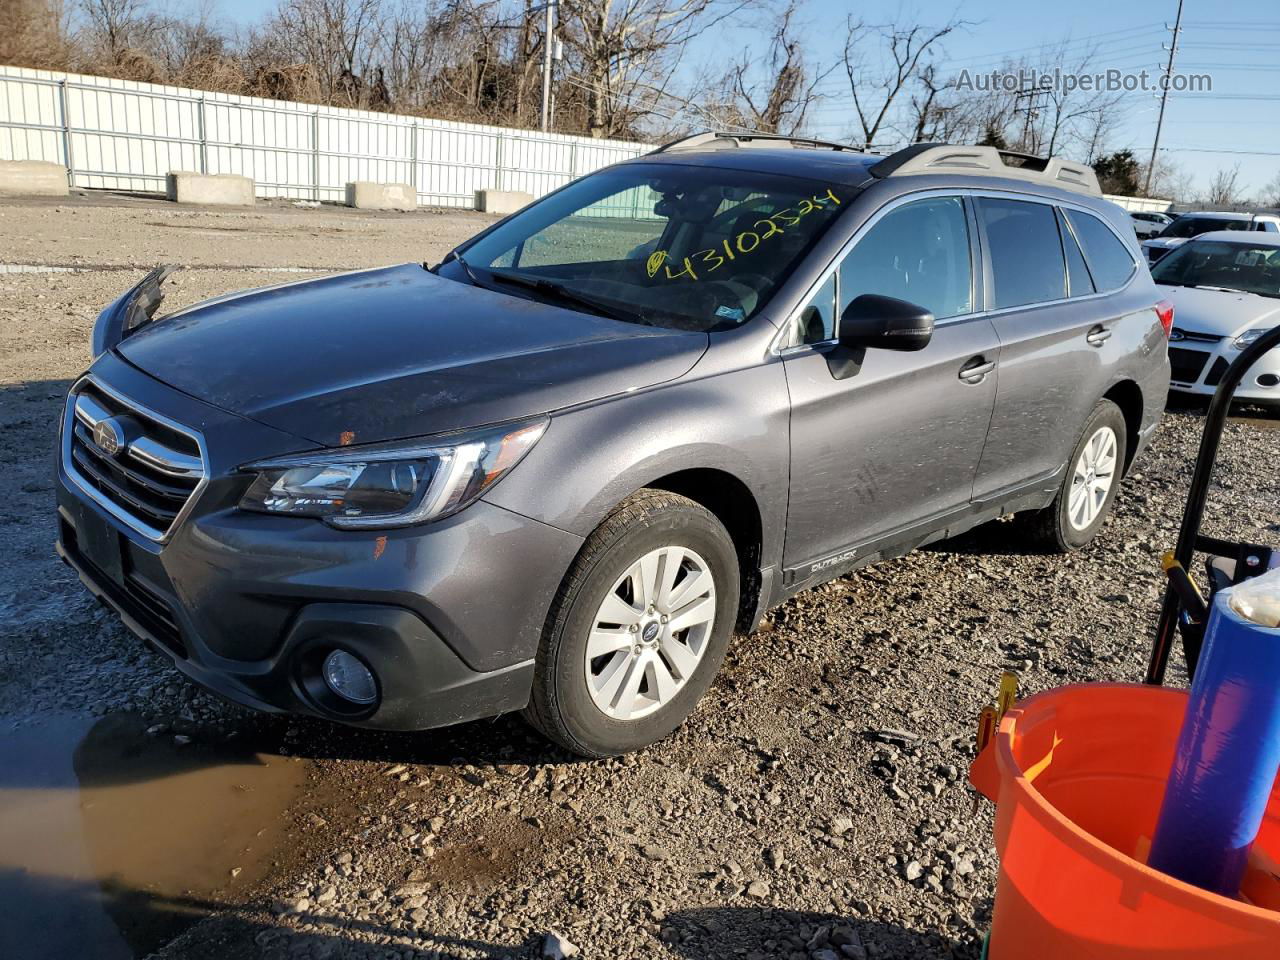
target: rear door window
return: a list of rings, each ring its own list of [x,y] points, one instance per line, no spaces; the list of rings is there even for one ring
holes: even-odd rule
[[[1126,245],[1098,217],[1073,209],[1066,209],[1065,213],[1082,246],[1092,275],[1099,290],[1108,291],[1117,289],[1126,283],[1136,268],[1134,259]]]
[[[978,200],[979,215],[988,241],[993,277],[993,308],[999,309],[1065,299],[1067,280],[1063,253],[1054,208],[1042,203],[981,196]]]

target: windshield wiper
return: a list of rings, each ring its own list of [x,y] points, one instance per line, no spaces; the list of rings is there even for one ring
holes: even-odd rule
[[[498,281],[525,287],[534,291],[586,309],[607,318],[628,322],[649,323],[638,314],[618,309],[612,306],[580,293],[562,284],[543,278],[517,273],[510,273],[488,270],[490,277]]]
[[[1248,294],[1254,292],[1248,290],[1215,285],[1192,283],[1183,284],[1191,288],[1208,290],[1220,292],[1231,292]]]
[[[471,267],[463,257],[455,250],[450,251],[441,262],[440,267],[452,261],[458,263],[462,268],[470,283],[481,288],[485,286]]]

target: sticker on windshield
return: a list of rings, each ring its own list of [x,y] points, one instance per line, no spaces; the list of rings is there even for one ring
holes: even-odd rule
[[[686,275],[693,280],[699,280],[699,270],[705,275],[713,272],[739,255],[750,255],[764,242],[775,236],[786,234],[787,229],[800,223],[802,218],[816,210],[824,210],[842,203],[829,188],[824,195],[800,200],[796,206],[784,208],[754,222],[752,230],[744,231],[731,238],[727,238],[718,246],[697,251],[682,260],[683,268],[673,272],[666,251],[660,251],[650,256],[648,263],[651,278],[661,266],[667,280],[673,280]],[[655,265],[654,259],[660,252],[663,258]]]
[[[745,313],[743,309],[738,307],[732,307],[725,305],[721,305],[716,309],[715,314],[718,317],[731,320],[737,322],[741,322],[745,317]]]
[[[656,250],[649,255],[646,265],[647,274],[651,279],[655,276],[667,258],[668,254],[665,250]]]

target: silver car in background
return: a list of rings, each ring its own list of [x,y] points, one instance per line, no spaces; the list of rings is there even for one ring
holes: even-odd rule
[[[1199,236],[1153,266],[1152,277],[1175,307],[1175,324],[1170,335],[1171,389],[1178,392],[1212,396],[1230,362],[1248,345],[1280,322],[1280,234],[1231,231],[1217,231]],[[1271,352],[1249,370],[1236,392],[1235,398],[1280,407],[1280,354]]]
[[[1217,231],[1263,232],[1280,235],[1280,217],[1270,214],[1254,214],[1243,212],[1189,212],[1181,215],[1155,237],[1142,242],[1142,250],[1150,265],[1154,264],[1173,249],[1200,235]]]

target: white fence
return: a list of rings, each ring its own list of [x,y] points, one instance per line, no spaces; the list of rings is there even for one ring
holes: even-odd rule
[[[0,160],[45,160],[66,165],[72,186],[163,193],[165,173],[176,170],[239,174],[254,179],[258,196],[342,201],[347,181],[408,182],[425,205],[473,208],[477,189],[522,191],[539,197],[580,175],[652,149],[644,145],[264,99],[96,77],[0,66]]]
[[[1109,200],[1132,212],[1157,212],[1164,213],[1169,211],[1174,205],[1173,201],[1159,198],[1144,198],[1119,195],[1104,195],[1105,199]]]

